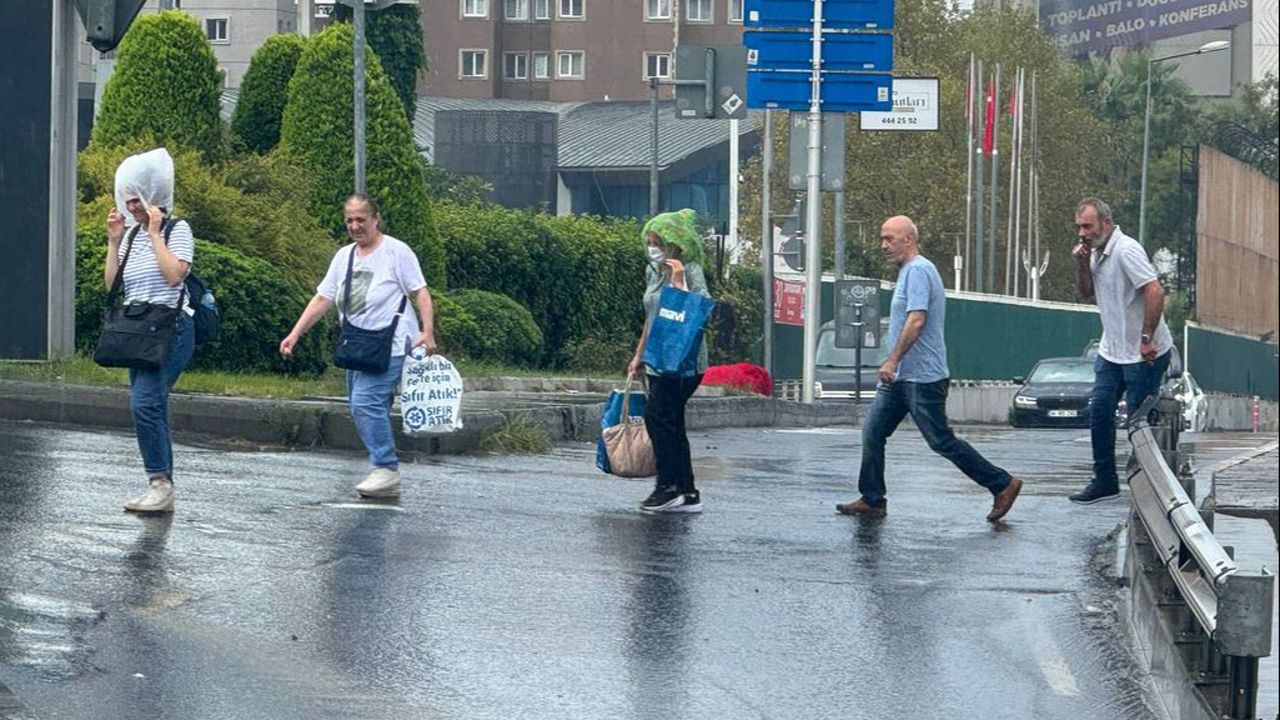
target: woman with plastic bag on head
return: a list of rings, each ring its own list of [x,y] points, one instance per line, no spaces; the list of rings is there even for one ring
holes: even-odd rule
[[[352,242],[338,249],[315,294],[288,335],[280,342],[279,353],[288,358],[303,335],[336,305],[341,318],[341,331],[333,362],[346,370],[349,406],[359,436],[367,450],[372,470],[355,488],[360,497],[387,498],[400,496],[401,479],[390,414],[395,391],[400,382],[406,354],[420,347],[426,355],[435,355],[434,313],[432,300],[417,256],[407,244],[383,232],[380,211],[372,197],[358,193],[349,197],[344,206],[344,222]],[[421,326],[407,302],[411,296],[421,318]]]
[[[700,494],[695,485],[685,421],[685,405],[699,385],[708,366],[707,351],[702,339],[702,323],[664,306],[672,297],[688,300],[690,295],[710,298],[703,267],[705,253],[703,242],[694,225],[696,214],[691,208],[657,215],[645,224],[642,233],[647,248],[646,287],[644,295],[645,325],[634,355],[627,369],[628,376],[646,373],[649,386],[649,395],[644,414],[645,424],[652,442],[657,468],[657,477],[654,490],[640,505],[644,512],[702,512]],[[655,324],[676,319],[690,323],[683,341],[689,356],[688,361],[670,365],[656,361],[655,347],[650,347]]]
[[[125,503],[126,511],[145,513],[166,513],[174,511],[173,458],[168,402],[169,392],[190,360],[194,349],[193,301],[185,292],[184,282],[194,258],[194,238],[188,222],[169,218],[174,204],[174,164],[167,151],[162,148],[125,158],[115,173],[115,205],[106,218],[107,238],[104,278],[111,307],[122,285],[125,316],[163,318],[163,327],[152,327],[155,337],[150,340],[158,352],[150,361],[135,361],[128,358],[142,338],[128,339],[115,347],[115,360],[103,358],[112,324],[106,322],[95,358],[102,364],[129,367],[131,416],[149,485],[144,494]]]

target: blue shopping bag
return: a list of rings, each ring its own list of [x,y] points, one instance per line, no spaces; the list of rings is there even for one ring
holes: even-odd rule
[[[715,301],[705,296],[666,286],[661,291],[658,311],[650,328],[642,360],[657,373],[667,375],[685,375],[695,371],[703,337],[703,331],[715,306]]]
[[[613,389],[606,401],[601,421],[601,430],[622,423],[621,413],[625,394],[630,393],[628,412],[630,417],[642,417],[645,411],[647,396],[643,390],[631,391],[632,379],[629,377],[623,390]],[[597,453],[596,464],[599,469],[606,473],[612,474],[604,444],[603,435],[597,440]]]

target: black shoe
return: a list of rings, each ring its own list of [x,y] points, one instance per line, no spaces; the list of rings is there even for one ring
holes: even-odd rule
[[[1118,498],[1120,494],[1118,487],[1102,485],[1096,481],[1094,481],[1081,491],[1070,495],[1069,498],[1074,503],[1086,505]]]
[[[672,485],[665,487],[657,487],[640,505],[641,511],[652,512],[658,512],[669,511],[684,504],[686,499],[685,495]]]

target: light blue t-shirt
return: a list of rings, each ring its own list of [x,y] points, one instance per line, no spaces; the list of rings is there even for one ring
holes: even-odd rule
[[[926,258],[918,255],[900,269],[891,302],[890,319],[886,347],[891,350],[896,344],[904,327],[909,312],[925,311],[927,315],[925,324],[917,341],[900,360],[896,380],[921,383],[934,382],[949,378],[944,335],[945,313],[945,294],[942,279],[934,264]]]

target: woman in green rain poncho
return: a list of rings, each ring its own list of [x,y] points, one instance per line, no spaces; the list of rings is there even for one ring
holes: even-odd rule
[[[657,478],[654,490],[640,505],[645,512],[702,512],[700,493],[695,486],[685,420],[685,405],[700,383],[708,365],[705,343],[701,346],[696,369],[682,375],[660,375],[642,362],[649,329],[658,310],[662,288],[668,286],[709,297],[703,268],[704,245],[694,226],[695,211],[688,209],[656,215],[645,224],[642,233],[648,252],[646,271],[647,286],[644,295],[645,325],[634,355],[628,367],[629,376],[644,372],[648,374],[649,391],[644,420],[654,448],[657,468]]]

